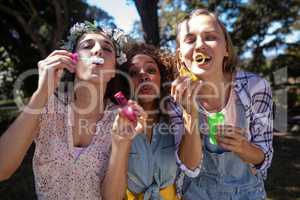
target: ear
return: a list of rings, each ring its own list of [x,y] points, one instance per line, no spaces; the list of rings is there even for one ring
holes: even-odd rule
[[[116,73],[113,73],[112,76],[112,78],[115,78],[116,77]]]
[[[179,49],[179,48],[175,51],[177,51],[177,56],[178,56],[177,60],[178,62],[177,66],[177,70],[180,71],[181,65],[183,61],[181,60],[183,60],[182,55],[182,54]]]
[[[224,57],[229,57],[229,54],[227,50],[226,51]]]
[[[229,57],[228,45],[226,45],[225,53],[224,57]]]
[[[181,53],[179,48],[176,50],[180,60],[183,60],[182,55],[182,53]]]

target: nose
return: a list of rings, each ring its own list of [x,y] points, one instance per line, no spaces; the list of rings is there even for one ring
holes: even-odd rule
[[[195,45],[196,52],[198,50],[205,49],[206,45],[204,40],[203,40],[201,36],[198,36],[196,40],[196,47]]]
[[[92,50],[92,54],[95,56],[102,56],[103,51],[102,47],[100,43],[96,42]]]
[[[144,73],[146,72],[142,69],[139,74],[139,80],[141,83],[144,82],[151,80],[150,79],[147,73]]]

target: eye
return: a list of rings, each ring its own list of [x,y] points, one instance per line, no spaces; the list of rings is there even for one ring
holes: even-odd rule
[[[80,49],[88,49],[92,48],[92,44],[89,42],[84,42],[80,44]]]
[[[151,67],[148,67],[147,72],[150,74],[156,74],[157,73],[157,69],[153,66],[149,66]]]
[[[129,71],[129,75],[132,77],[136,77],[138,74],[139,73],[138,70],[134,69],[130,70]]]
[[[196,36],[192,34],[187,34],[184,39],[184,42],[188,43],[192,43],[196,40]]]
[[[217,38],[217,36],[210,34],[211,35],[206,35],[205,38],[206,41],[215,41]]]
[[[107,46],[103,46],[103,50],[110,52],[114,51],[110,48],[112,47]]]

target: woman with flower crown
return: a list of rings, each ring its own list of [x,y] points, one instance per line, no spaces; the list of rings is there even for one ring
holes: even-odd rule
[[[128,161],[124,159],[116,159],[116,155],[124,153],[124,140],[136,133],[133,129],[126,132],[124,128],[128,125],[121,115],[117,118],[119,123],[114,123],[114,135],[111,134],[114,120],[119,113],[110,98],[113,93],[113,84],[117,80],[116,69],[127,59],[121,49],[124,39],[122,32],[115,30],[102,29],[88,22],[75,24],[71,29],[69,37],[64,46],[64,50],[55,50],[46,58],[38,62],[39,78],[38,86],[24,110],[0,138],[0,181],[7,179],[17,170],[30,146],[34,141],[36,146],[33,161],[33,169],[35,180],[36,191],[38,199],[101,199],[101,195],[106,199],[121,199],[113,189],[122,188],[127,179],[114,181],[123,175],[127,170],[118,168]],[[132,107],[142,116],[142,109],[132,102]]]

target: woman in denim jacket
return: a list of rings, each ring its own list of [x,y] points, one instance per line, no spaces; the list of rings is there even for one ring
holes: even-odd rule
[[[183,199],[192,200],[197,199],[236,199],[241,200],[250,199],[257,200],[266,198],[263,180],[267,174],[267,169],[271,163],[273,153],[272,142],[273,137],[272,104],[272,96],[270,87],[267,81],[254,74],[235,69],[235,54],[229,35],[224,26],[219,20],[216,15],[204,9],[197,9],[178,25],[177,34],[177,47],[178,69],[188,75],[178,77],[172,85],[172,95],[185,109],[195,111],[199,120],[198,127],[203,137],[203,159],[199,174],[193,177],[185,175],[182,189]],[[216,120],[217,113],[222,118],[216,126],[211,126],[208,122],[214,116]],[[188,102],[183,97],[192,97]],[[212,135],[213,129],[217,131]]]
[[[128,171],[127,175],[128,179],[127,188],[125,199],[134,200],[132,199],[157,200],[161,199],[168,200],[174,200],[178,199],[176,191],[175,182],[176,176],[178,172],[178,166],[176,162],[177,147],[179,151],[179,156],[185,152],[189,152],[193,155],[182,161],[188,168],[193,169],[197,167],[201,159],[201,141],[197,134],[189,134],[181,140],[181,135],[184,130],[181,110],[177,105],[170,97],[170,85],[173,80],[173,75],[172,70],[174,62],[170,55],[161,51],[153,46],[145,44],[135,44],[128,50],[127,55],[128,60],[123,67],[125,73],[129,75],[129,82],[132,90],[130,94],[134,94],[134,97],[147,115],[144,122],[144,127],[142,131],[128,142]]]

